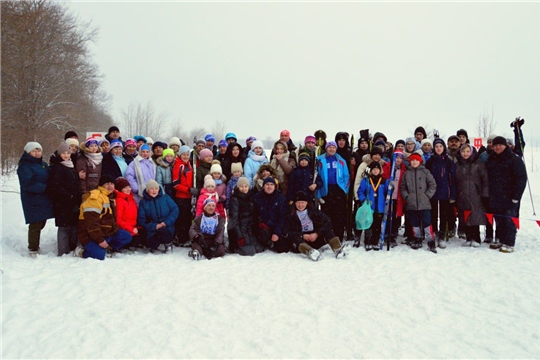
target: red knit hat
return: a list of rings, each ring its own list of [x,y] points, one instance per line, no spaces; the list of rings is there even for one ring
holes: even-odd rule
[[[421,164],[423,161],[422,157],[418,154],[416,153],[414,153],[409,156],[409,161],[416,160],[420,162]]]

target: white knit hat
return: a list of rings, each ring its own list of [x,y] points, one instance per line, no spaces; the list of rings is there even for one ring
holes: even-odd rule
[[[217,173],[222,174],[222,168],[220,164],[213,164],[210,169],[209,175],[210,174]]]
[[[432,141],[430,139],[426,138],[427,139],[423,139],[421,142],[422,147],[424,144],[429,143],[431,145],[432,145]]]
[[[180,139],[177,137],[171,137],[169,141],[169,146],[174,145],[182,146]]]
[[[77,139],[69,138],[64,141],[69,145],[74,145],[78,147],[80,147],[79,141]]]
[[[37,142],[29,142],[25,145],[24,150],[26,153],[30,153],[33,150],[37,148],[38,149],[42,150],[42,146]]]
[[[256,141],[253,141],[251,145],[251,148],[253,151],[256,147],[260,147],[264,149],[264,147],[262,141],[258,140],[254,140]]]

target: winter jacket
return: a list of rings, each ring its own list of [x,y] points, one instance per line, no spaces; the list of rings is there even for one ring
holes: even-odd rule
[[[471,211],[465,224],[470,226],[477,225],[486,225],[486,218],[485,214],[486,210],[483,205],[482,198],[489,198],[489,193],[487,171],[483,162],[478,159],[479,154],[474,150],[469,159],[459,158],[456,169],[456,182],[457,192],[456,205],[462,216],[465,211]]]
[[[309,186],[313,184],[313,180],[314,176],[313,168],[309,166],[304,167],[300,166],[296,167],[291,174],[289,180],[289,187],[287,195],[287,201],[293,201],[297,192],[302,191],[306,194],[311,198],[313,198],[315,193],[309,189]],[[323,184],[320,176],[317,176],[315,182],[318,188],[322,188]]]
[[[370,202],[372,210],[376,213],[384,213],[386,196],[387,195],[389,182],[381,176],[375,177],[369,176],[362,179],[360,186],[358,190],[357,195],[359,201],[363,203],[366,200]],[[371,184],[370,179],[376,187],[379,180],[381,180],[376,192]],[[375,197],[375,192],[378,195]]]
[[[277,174],[275,168],[274,168],[269,164],[263,164],[258,168],[257,173],[254,178],[253,180],[253,184],[254,184],[252,189],[255,191],[259,191],[262,190],[263,186],[263,180],[264,182],[263,173],[264,171],[268,171],[270,174],[269,176],[275,179],[277,183],[277,189],[281,189],[281,182],[277,178]]]
[[[146,159],[140,156],[137,156],[134,161],[130,163],[126,172],[126,178],[129,182],[137,202],[144,196],[147,182],[152,179],[155,179],[156,171],[156,166],[150,158]],[[137,173],[139,168],[141,173],[137,174]]]
[[[280,236],[283,230],[285,216],[288,214],[288,207],[286,199],[279,191],[275,190],[272,194],[268,194],[264,191],[260,191],[253,195],[252,200],[255,205],[255,209],[258,223],[264,223],[270,230],[274,234]]]
[[[455,178],[456,174],[456,166],[446,153],[446,148],[441,155],[433,154],[431,158],[427,162],[425,166],[430,172],[436,181],[437,187],[436,191],[432,199],[439,201],[456,200],[456,182]]]
[[[404,215],[405,202],[401,194],[400,190],[400,186],[403,180],[403,177],[406,171],[406,165],[402,162],[399,167],[397,166],[394,167],[394,178],[392,182],[393,193],[392,194],[392,199],[397,198],[396,209],[396,217],[400,217]],[[396,178],[396,174],[399,169],[399,178]]]
[[[174,197],[174,192],[172,184],[172,170],[174,166],[174,160],[172,164],[167,162],[161,157],[158,157],[155,161],[157,167],[156,170],[156,180],[164,190],[167,195]]]
[[[204,211],[204,201],[209,198],[213,198],[216,203],[216,207],[215,211],[220,214],[223,218],[226,218],[224,207],[224,201],[220,201],[220,197],[217,191],[210,192],[204,187],[200,192],[200,194],[197,200],[196,209],[196,216],[201,215]]]
[[[232,194],[229,205],[227,228],[229,240],[230,244],[235,244],[232,247],[235,252],[241,255],[253,255],[263,251],[263,247],[258,241],[256,236],[255,209],[255,205],[251,200],[251,193],[244,194],[236,187]]]
[[[99,244],[109,237],[115,234],[119,228],[116,222],[116,216],[115,201],[111,199],[112,195],[104,188],[98,185],[98,188],[84,194],[82,203],[80,208],[78,230],[79,242],[84,246],[91,241],[93,241]]]
[[[280,190],[286,197],[289,183],[289,177],[293,170],[296,165],[296,160],[294,156],[287,150],[282,156],[280,160],[277,159],[275,154],[273,154],[269,163],[276,171],[277,178],[280,184]],[[278,144],[283,144],[286,148],[286,144],[280,141],[278,141],[274,144],[274,148]]]
[[[344,159],[336,153],[335,156],[337,160],[336,176],[337,184],[344,193],[347,194],[349,189],[350,181],[349,176],[348,165]],[[319,198],[325,197],[328,193],[328,174],[327,153],[321,155],[317,158],[318,162],[318,173],[321,177],[323,184],[322,188],[317,188],[317,194]]]
[[[133,192],[130,192],[130,194],[126,194],[120,191],[114,190],[116,202],[116,218],[117,224],[120,228],[129,232],[132,236],[136,235],[133,231],[137,225],[138,210],[137,205],[134,198]]]
[[[147,238],[150,238],[156,234],[156,227],[160,222],[165,222],[167,231],[174,235],[175,228],[174,226],[175,222],[179,215],[179,209],[175,202],[160,188],[157,197],[152,197],[145,191],[142,199],[139,204],[137,221],[138,225],[143,226],[147,232]]]
[[[406,209],[415,211],[422,210],[430,210],[431,208],[430,200],[436,191],[436,183],[430,172],[425,168],[423,164],[420,164],[416,169],[411,166],[408,166],[407,171],[404,173],[402,182],[400,186],[400,191],[406,203]]]
[[[232,163],[241,163],[243,169],[244,167],[245,159],[244,154],[244,150],[240,144],[236,143],[230,143],[227,148],[225,158],[221,164],[223,173],[229,180],[232,176],[231,167]],[[234,148],[239,148],[239,154],[236,158],[232,154]]]
[[[358,200],[357,196],[359,187],[361,182],[363,178],[367,177],[367,173],[366,170],[368,166],[373,160],[371,160],[371,155],[367,154],[362,158],[362,162],[358,168],[355,177],[353,190],[355,199]],[[381,158],[379,162],[381,166],[381,174],[385,179],[390,180],[391,170],[390,163],[385,161]]]
[[[68,167],[61,164],[62,160],[60,156],[53,156],[51,159],[51,168],[47,185],[47,190],[51,197],[56,227],[62,227],[77,226],[78,223],[79,209],[81,202],[81,197],[79,187],[79,178],[74,167]]]
[[[41,158],[35,158],[24,152],[19,161],[17,170],[20,186],[20,192],[22,205],[26,224],[30,224],[46,220],[54,217],[52,203],[49,195],[46,191],[50,168]]]
[[[332,232],[332,223],[330,218],[320,210],[316,209],[311,205],[308,205],[307,209],[309,218],[310,218],[313,224],[313,232],[317,233],[320,237],[325,235]],[[285,220],[285,227],[284,232],[285,236],[295,243],[300,243],[304,242],[302,238],[303,232],[302,225],[295,208],[294,205],[291,211],[290,211]]]
[[[129,166],[135,159],[138,155],[138,153],[136,152],[133,154],[129,154],[124,151],[122,156],[123,156],[126,161],[126,162],[128,165]]]
[[[224,239],[225,219],[218,214],[214,213],[218,218],[218,224],[216,229],[215,234],[209,234],[202,232],[201,225],[202,217],[208,215],[204,213],[195,218],[189,230],[189,235],[190,239],[194,239],[198,235],[202,236],[207,244],[216,244],[220,247],[224,247]],[[219,249],[217,251],[218,253],[225,252]]]
[[[254,188],[254,178],[260,166],[269,162],[267,158],[264,149],[260,156],[255,154],[254,150],[249,150],[248,157],[245,161],[244,166],[244,176],[249,180],[250,184],[250,188]]]
[[[83,194],[86,192],[97,188],[102,171],[102,164],[103,156],[100,152],[96,153],[102,158],[98,160],[99,164],[94,164],[89,158],[89,150],[85,146],[83,142],[81,145],[81,153],[77,159],[76,166],[76,172],[78,173],[83,170],[87,173],[85,179],[79,179],[80,187],[80,193]]]
[[[225,209],[227,209],[229,208],[230,200],[233,194],[235,188],[236,188],[239,177],[234,177],[234,176],[227,182],[226,187],[226,192]]]
[[[486,165],[488,171],[489,191],[490,202],[489,203],[490,211],[507,210],[516,206],[511,200],[520,200],[525,189],[527,181],[527,175],[524,162],[507,146],[503,152],[498,156],[494,151],[489,155]]]
[[[203,189],[204,181],[205,176],[209,174],[212,163],[209,163],[200,161],[196,166],[196,188],[200,190]]]
[[[112,152],[109,152],[103,155],[102,167],[102,171],[101,174],[104,175],[106,174],[112,176],[115,180],[119,177],[125,177],[124,173],[123,175],[120,167],[117,162],[114,158]],[[127,166],[129,164],[125,156],[122,156],[126,162]]]
[[[172,183],[175,193],[176,198],[183,199],[187,199],[192,197],[189,189],[194,188],[194,179],[192,166],[190,162],[183,162],[180,157],[177,157],[174,163],[172,173]]]

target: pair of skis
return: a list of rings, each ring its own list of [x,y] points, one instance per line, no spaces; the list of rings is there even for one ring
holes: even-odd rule
[[[391,199],[393,191],[393,186],[392,184],[394,179],[396,156],[394,152],[392,159],[392,165],[390,177],[389,184],[385,201],[385,206],[383,220],[381,226],[381,234],[379,242],[379,249],[382,250],[384,246],[385,237],[386,233],[386,225],[389,211],[392,212],[392,201]],[[387,242],[387,251],[391,250],[390,249],[390,241],[391,233]],[[390,221],[389,226],[391,230],[392,224],[392,216],[390,216]]]

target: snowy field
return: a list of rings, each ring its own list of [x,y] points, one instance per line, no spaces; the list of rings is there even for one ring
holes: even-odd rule
[[[147,254],[119,255],[103,262],[56,255],[56,230],[53,220],[49,220],[42,234],[42,255],[31,259],[27,254],[27,232],[18,194],[2,193],[2,357],[8,359],[224,358],[510,358],[523,359],[540,358],[540,228],[534,220],[528,188],[521,205],[522,220],[514,254],[503,254],[487,248],[461,248],[461,240],[453,239],[448,248],[432,255],[427,249],[415,251],[403,245],[386,252],[366,252],[364,248],[352,249],[347,259],[336,261],[327,250],[324,261],[316,263],[295,254],[264,253],[250,258],[231,255],[218,259],[193,262],[187,255],[187,249],[175,249],[173,254]],[[540,210],[540,172],[529,172],[537,214]],[[15,176],[3,188],[19,188]]]

